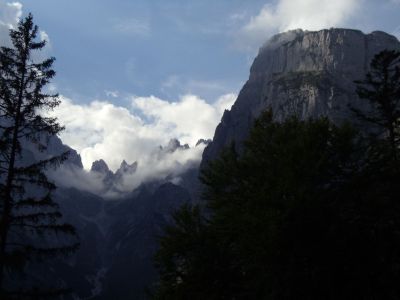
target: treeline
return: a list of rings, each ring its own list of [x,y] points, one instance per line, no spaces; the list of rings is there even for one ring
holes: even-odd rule
[[[376,55],[371,64],[371,70],[363,81],[356,82],[357,93],[371,110],[363,111],[350,107],[363,126],[364,130],[357,130],[349,124],[336,125],[325,118],[314,120],[302,120],[292,117],[281,123],[274,122],[271,110],[263,113],[256,122],[241,154],[236,153],[234,145],[225,151],[203,171],[201,179],[205,187],[203,206],[184,206],[173,215],[175,223],[165,229],[156,258],[161,280],[152,296],[156,299],[400,299],[400,174],[399,153],[400,131],[400,52],[386,50]]]

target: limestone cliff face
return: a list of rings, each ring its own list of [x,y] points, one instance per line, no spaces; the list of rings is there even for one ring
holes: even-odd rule
[[[222,119],[216,130],[213,141],[206,149],[203,155],[203,166],[208,160],[216,158],[223,147],[235,140],[239,148],[242,141],[246,138],[255,118],[264,110],[272,108],[275,119],[281,120],[290,115],[296,115],[302,118],[326,116],[336,123],[353,118],[347,104],[360,107],[360,102],[355,92],[354,80],[363,79],[369,68],[370,62],[374,55],[385,49],[400,49],[400,43],[394,36],[378,31],[367,34],[357,30],[343,29],[331,29],[318,31],[307,31],[299,30],[291,31],[274,36],[261,48],[250,70],[250,77],[242,89],[231,111],[225,111]]]

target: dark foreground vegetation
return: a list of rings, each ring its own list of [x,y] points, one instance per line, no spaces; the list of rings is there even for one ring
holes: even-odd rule
[[[375,57],[371,64],[371,71],[364,80],[356,83],[359,97],[371,107],[363,111],[350,107],[363,126],[357,130],[348,124],[334,125],[328,119],[302,120],[292,117],[281,123],[274,122],[272,112],[267,111],[257,120],[245,145],[243,153],[236,153],[234,145],[228,149],[201,174],[205,188],[203,206],[184,206],[174,214],[175,225],[166,228],[156,260],[160,275],[160,282],[153,296],[157,299],[392,299],[400,299],[400,166],[399,162],[400,114],[400,83],[399,52],[383,51]]]
[[[31,147],[39,154],[46,150],[50,139],[56,135],[63,129],[54,118],[45,117],[43,112],[53,109],[60,103],[57,95],[48,94],[45,87],[56,74],[52,68],[54,58],[40,59],[39,51],[45,47],[47,41],[38,41],[38,28],[33,22],[33,17],[30,15],[21,21],[16,29],[10,30],[11,47],[0,47],[0,299],[43,299],[54,298],[69,291],[64,285],[54,286],[44,279],[47,272],[43,259],[56,258],[75,252],[79,245],[78,237],[73,226],[62,221],[62,216],[58,205],[52,198],[55,186],[46,176],[47,169],[58,165],[67,158],[67,153],[41,159],[25,158],[24,148]]]

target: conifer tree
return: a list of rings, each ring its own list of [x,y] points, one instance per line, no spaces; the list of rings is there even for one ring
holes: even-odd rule
[[[326,282],[325,267],[308,260],[311,256],[323,259],[328,255],[324,242],[321,238],[321,233],[329,232],[330,221],[327,217],[326,199],[330,192],[337,189],[346,181],[353,169],[357,167],[358,149],[356,133],[349,125],[337,127],[326,119],[302,121],[293,117],[281,123],[274,122],[271,111],[267,111],[256,121],[241,155],[237,154],[233,146],[227,149],[202,172],[201,180],[204,185],[203,193],[205,209],[183,207],[173,215],[175,224],[166,228],[165,234],[160,241],[160,248],[156,256],[156,264],[160,273],[160,281],[154,293],[155,299],[344,299],[323,297],[324,293],[315,287]],[[308,271],[318,275],[312,280],[308,280]],[[330,259],[328,263],[337,264],[337,260]],[[313,249],[315,243],[321,249]],[[306,297],[302,296],[298,291],[302,291]]]
[[[46,176],[46,168],[55,167],[67,158],[68,153],[50,157],[42,155],[45,159],[36,159],[33,163],[32,158],[25,157],[25,149],[29,147],[38,153],[46,151],[49,140],[60,132],[64,128],[58,124],[56,118],[46,117],[42,112],[56,107],[60,103],[58,95],[49,94],[44,91],[46,86],[55,75],[52,65],[55,59],[51,58],[40,60],[37,52],[45,47],[46,41],[37,41],[38,28],[33,22],[33,18],[30,13],[26,18],[20,21],[17,28],[10,30],[10,36],[13,47],[1,47],[0,52],[0,289],[1,299],[8,299],[17,294],[24,295],[36,294],[35,298],[42,294],[55,294],[56,290],[39,290],[33,286],[21,287],[14,283],[11,289],[6,282],[8,277],[18,271],[23,270],[30,261],[71,253],[76,250],[79,244],[74,227],[61,221],[62,216],[57,203],[52,200],[52,192],[56,187]]]
[[[393,50],[385,50],[375,55],[370,65],[371,70],[362,81],[356,81],[357,88],[356,92],[361,99],[368,101],[371,105],[371,111],[365,112],[353,107],[351,108],[361,120],[376,125],[385,131],[387,135],[392,154],[395,160],[398,160],[397,150],[400,140],[400,52]]]

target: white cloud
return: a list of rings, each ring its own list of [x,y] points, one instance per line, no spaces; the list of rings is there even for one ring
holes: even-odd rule
[[[45,31],[41,30],[39,32],[39,37],[41,41],[46,41],[46,45],[50,50],[51,48],[51,44],[49,36]]]
[[[172,152],[165,148],[155,148],[151,151],[142,155],[139,161],[135,172],[127,172],[113,182],[111,186],[104,182],[105,174],[97,172],[91,172],[70,164],[62,164],[59,168],[48,170],[48,174],[51,179],[55,181],[56,185],[62,187],[72,188],[93,193],[105,198],[119,198],[127,193],[131,192],[143,183],[155,180],[166,180],[178,184],[181,180],[181,175],[190,168],[196,166],[200,163],[201,155],[206,145],[202,144],[188,149],[180,148]]]
[[[192,95],[183,96],[176,102],[169,102],[153,96],[147,97],[132,97],[132,106],[130,110],[104,101],[94,101],[89,104],[76,104],[70,99],[62,97],[61,105],[51,113],[58,117],[61,124],[65,125],[66,129],[61,135],[62,141],[75,149],[80,153],[83,161],[84,167],[88,169],[94,160],[103,159],[108,163],[111,169],[116,170],[124,158],[129,162],[140,161],[144,167],[147,161],[151,160],[151,153],[158,145],[164,145],[172,138],[176,138],[182,142],[194,145],[199,138],[212,138],[215,128],[219,121],[225,108],[230,108],[236,98],[235,94],[228,94],[219,98],[214,104],[209,104],[199,97]]]
[[[199,164],[205,145],[201,145],[197,147],[192,147],[189,149],[179,149],[173,152],[163,151],[158,148],[148,153],[142,153],[142,155],[138,161],[138,166],[136,172],[124,175],[122,181],[117,187],[117,191],[124,193],[125,192],[129,192],[138,187],[142,183],[151,180],[164,179],[168,177],[171,182],[179,182],[181,173],[182,174],[189,168]]]
[[[10,46],[11,42],[9,38],[9,30],[13,28],[17,25],[20,18],[22,14],[22,4],[19,2],[8,2],[0,0],[0,46]]]
[[[47,86],[47,91],[51,93],[56,93],[57,89],[58,89],[57,84],[53,83],[49,83]]]
[[[182,86],[182,79],[177,75],[169,75],[164,82],[162,82],[161,86],[163,90],[170,88],[178,87]]]
[[[202,99],[194,95],[188,95],[181,97],[180,101],[170,103],[154,96],[148,97],[142,97],[134,98],[132,102],[134,108],[138,109],[148,117],[152,117],[154,129],[167,132],[174,137],[176,137],[183,142],[192,145],[200,138],[212,138],[215,128],[219,121],[225,108],[229,109],[235,99],[235,95],[229,94],[222,97],[211,105]]]
[[[19,2],[7,2],[3,0],[0,0],[0,46],[12,47],[12,44],[9,35],[9,29],[16,29],[17,26],[22,16],[23,10],[23,5]],[[35,53],[34,59],[43,59],[48,56],[51,50],[51,44],[50,39],[47,33],[43,30],[39,30],[38,35],[38,39],[41,41],[46,40],[46,46],[41,53]]]
[[[107,97],[118,98],[119,96],[119,92],[116,90],[106,90],[104,91]]]
[[[222,116],[222,115],[226,109],[230,110],[237,97],[236,94],[230,93],[231,94],[226,94],[221,96],[215,103],[214,106],[216,109],[218,114]]]
[[[153,96],[147,97],[131,97],[131,109],[115,105],[105,101],[94,101],[88,104],[76,104],[68,98],[61,96],[61,105],[49,114],[58,117],[60,123],[66,126],[66,130],[61,134],[62,141],[76,150],[80,153],[85,170],[80,170],[73,167],[62,167],[51,175],[60,186],[73,187],[109,197],[115,197],[122,193],[131,191],[145,181],[159,179],[165,179],[168,175],[170,180],[179,181],[179,176],[190,167],[200,162],[205,145],[195,146],[196,142],[201,138],[212,138],[216,127],[225,109],[230,109],[237,96],[233,94],[227,94],[218,98],[214,103],[210,104],[195,95],[185,95],[175,102],[169,102]],[[92,162],[101,158],[106,161],[112,171],[116,171],[124,158],[129,164],[137,160],[138,166],[135,173],[124,175],[123,180],[105,195],[101,176],[86,171],[91,167]],[[190,145],[191,149],[179,149],[173,152],[160,148],[159,145],[165,145],[174,138]]]
[[[0,2],[0,24],[4,24],[12,28],[17,24],[22,14],[22,4],[19,2],[6,2],[2,0]]]
[[[161,85],[163,90],[165,91],[171,88],[176,88],[190,94],[191,93],[196,93],[200,91],[212,92],[216,92],[220,93],[225,91],[227,88],[225,83],[217,81],[210,81],[194,79],[186,79],[181,76],[177,75],[169,75],[164,81]]]
[[[273,5],[269,4],[265,5],[257,15],[252,17],[241,29],[238,40],[243,48],[250,44],[251,48],[254,44],[258,46],[263,42],[271,35],[280,32],[292,29],[317,30],[325,28],[345,26],[347,21],[356,13],[363,0],[279,0]]]
[[[102,181],[103,178],[101,174],[94,172],[89,172],[85,170],[79,168],[73,165],[64,164],[56,169],[50,169],[47,173],[51,179],[55,181],[57,186],[69,188],[73,187],[79,190],[88,192],[96,194],[102,196],[101,192],[104,191],[104,185]]]
[[[242,21],[247,17],[247,13],[246,11],[242,11],[242,12],[232,14],[229,16],[229,20],[233,21],[234,22]]]
[[[150,24],[147,22],[142,20],[134,19],[128,19],[124,20],[119,20],[115,21],[113,27],[114,31],[118,32],[118,33],[131,35],[140,36],[146,36],[150,35],[151,31]]]
[[[211,100],[209,99],[214,99],[220,95],[229,93],[237,88],[237,84],[225,79],[215,80],[208,80],[193,78],[188,78],[184,76],[180,75],[172,74],[165,78],[165,79],[161,84],[161,89],[162,93],[168,97],[177,94],[181,95],[192,94],[197,95],[204,99]]]

